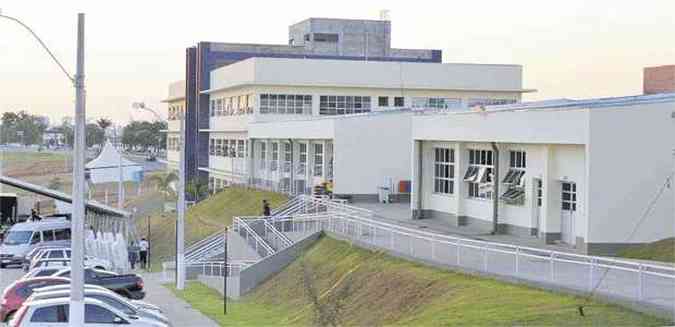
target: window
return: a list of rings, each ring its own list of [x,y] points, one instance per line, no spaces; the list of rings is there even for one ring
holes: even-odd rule
[[[215,144],[216,142],[215,151],[215,155],[218,156],[223,156],[223,139],[216,139]]]
[[[543,194],[543,183],[541,179],[537,179],[537,191],[536,189],[537,197],[537,207],[541,207],[542,206]]]
[[[246,114],[252,114],[253,112],[254,107],[255,103],[255,95],[253,94],[249,94],[247,97],[247,105]]]
[[[332,33],[314,33],[313,37],[315,42],[329,42],[334,43],[338,42],[338,34]]]
[[[218,98],[216,101],[216,116],[222,116],[223,114],[223,100],[222,98]]]
[[[442,148],[434,148],[434,193],[449,194],[454,194],[454,149]]]
[[[230,139],[229,142],[229,147],[230,148],[226,149],[227,156],[235,158],[237,155],[237,140],[233,139]]]
[[[34,232],[31,240],[31,244],[36,244],[40,242],[40,232]]]
[[[323,175],[323,164],[324,166],[323,159],[324,157],[323,144],[314,144],[314,166],[313,168],[314,172],[314,176],[319,176],[319,177]]]
[[[53,230],[46,230],[42,232],[43,234],[43,242],[52,241],[54,241],[54,237]]]
[[[576,183],[564,182],[562,184],[562,203],[561,201],[562,210],[569,211],[576,211],[577,198]]]
[[[397,107],[404,107],[404,97],[394,97],[394,106]]]
[[[502,181],[502,183],[508,186],[507,190],[502,195],[500,198],[506,202],[506,203],[520,205],[524,204],[525,186],[525,178],[523,178],[526,172],[525,170],[526,166],[526,151],[510,151],[509,154],[510,161],[509,162],[509,170]]]
[[[131,315],[136,314],[136,310],[128,305],[120,301],[113,297],[97,294],[93,294],[88,297],[96,299],[111,306],[116,309],[127,314]]]
[[[64,256],[64,254],[62,250],[53,250],[49,252],[49,254],[48,258],[63,258]]]
[[[267,143],[263,142],[261,143],[260,144],[260,169],[264,169],[266,168],[267,148]]]
[[[492,183],[492,178],[494,166],[493,165],[493,154],[491,150],[481,150],[471,149],[468,150],[469,156],[469,166],[465,174],[464,179],[468,183],[468,196],[471,198],[484,198],[488,199],[492,197],[492,192],[481,190]]]
[[[285,144],[284,142],[284,172],[290,172],[292,159],[292,147],[291,143],[286,142]]]
[[[67,305],[55,305],[53,306],[43,307],[35,310],[31,318],[31,322],[57,323],[65,323],[69,321],[67,317],[69,309]]]
[[[319,113],[321,115],[336,115],[351,114],[369,112],[371,111],[371,100],[369,96],[320,96]]]
[[[107,309],[101,307],[97,305],[89,304],[85,304],[85,323],[111,324],[114,324],[116,319],[121,319],[112,312]]]
[[[210,116],[215,116],[215,111],[216,103],[215,99],[211,99],[210,102]]]
[[[237,140],[237,157],[240,158],[244,158],[246,153],[245,148],[245,141],[243,140]]]
[[[275,171],[277,170],[278,163],[279,157],[279,143],[275,142],[271,143],[271,165],[270,170]]]
[[[59,241],[60,240],[70,240],[70,229],[58,229],[54,231],[55,239],[55,240]]]
[[[381,107],[388,107],[389,105],[389,98],[384,96],[380,96],[379,98],[378,96],[378,106]]]
[[[312,111],[312,95],[299,95],[277,94],[260,94],[260,114],[299,114],[310,115]]]
[[[304,40],[306,41],[310,41],[310,34],[305,34],[304,36]]]
[[[469,108],[477,106],[503,105],[508,104],[516,103],[517,101],[513,99],[500,99],[480,98],[473,98],[468,100],[468,106]]]
[[[461,108],[462,104],[461,99],[457,98],[452,98],[430,97],[414,97],[412,100],[412,108],[431,108],[442,109],[457,108]]]
[[[298,146],[299,146],[298,157],[298,166],[296,170],[297,174],[303,175],[306,173],[308,154],[308,147],[306,143],[299,143]]]

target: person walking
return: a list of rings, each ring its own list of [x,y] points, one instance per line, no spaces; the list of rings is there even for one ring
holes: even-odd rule
[[[138,254],[139,248],[135,243],[134,241],[131,241],[128,247],[128,259],[132,270],[134,270],[136,264],[138,260]]]
[[[147,270],[148,268],[148,255],[149,245],[148,241],[144,238],[143,237],[139,243],[140,253],[140,258],[141,268]]]
[[[263,200],[263,214],[265,217],[269,217],[271,214],[271,210],[269,204],[267,200]]]

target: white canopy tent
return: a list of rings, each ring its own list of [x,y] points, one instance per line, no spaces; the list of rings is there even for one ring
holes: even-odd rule
[[[90,181],[94,184],[116,182],[120,182],[120,174],[122,181],[128,181],[141,182],[143,178],[143,166],[125,158],[114,148],[110,142],[107,142],[98,157],[94,159],[85,165],[86,170],[90,173]]]

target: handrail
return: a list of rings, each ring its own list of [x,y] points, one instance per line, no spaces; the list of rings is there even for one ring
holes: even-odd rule
[[[264,223],[267,228],[271,229],[273,234],[282,240],[284,244],[284,248],[292,245],[293,241],[289,238],[283,233],[282,233],[272,224],[267,220],[265,220]]]
[[[268,256],[275,253],[277,251],[274,251],[272,247],[253,230],[245,221],[245,220],[238,218],[240,217],[235,217],[234,220],[237,225],[238,229],[239,228],[243,227],[246,232],[253,237],[257,244],[259,244],[266,250],[267,256]]]

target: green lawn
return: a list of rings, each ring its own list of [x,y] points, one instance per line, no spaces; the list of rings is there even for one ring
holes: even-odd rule
[[[227,226],[231,225],[233,217],[239,216],[262,215],[262,200],[267,198],[272,208],[276,207],[286,202],[288,198],[284,195],[278,193],[233,187],[227,188],[192,207],[188,209],[186,216],[186,243],[190,244],[209,236]],[[151,252],[153,267],[157,268],[158,263],[175,254],[175,214],[154,213],[151,217]],[[147,229],[146,220],[143,218],[138,220],[137,228],[144,236]]]
[[[620,257],[648,260],[667,262],[671,263],[675,263],[675,238],[669,238],[648,244],[625,250],[619,253]]]
[[[321,300],[334,299],[339,291],[347,295],[340,315],[342,325],[359,326],[397,325],[416,326],[506,326],[523,325],[546,326],[556,325],[579,326],[660,326],[669,322],[614,305],[592,302],[585,308],[586,317],[579,316],[577,306],[585,301],[581,298],[502,282],[494,280],[436,269],[352,246],[348,243],[324,237],[282,272],[260,286],[252,293],[238,301],[230,301],[228,316],[222,315],[222,297],[216,292],[198,283],[189,283],[185,291],[175,293],[190,302],[193,306],[221,324],[238,326],[313,325],[314,311],[305,293],[302,263],[309,267]]]
[[[70,153],[37,152],[24,151],[0,151],[0,160],[3,164],[7,163],[20,162],[34,162],[38,161],[42,162],[47,161],[63,161]]]

